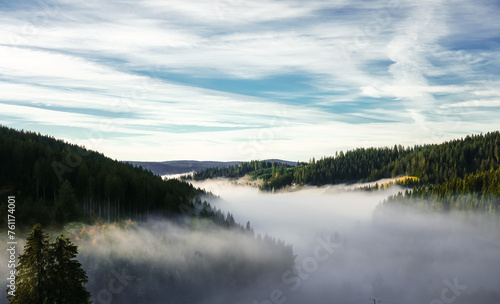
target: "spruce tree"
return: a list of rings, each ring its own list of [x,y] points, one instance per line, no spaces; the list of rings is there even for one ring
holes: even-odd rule
[[[47,275],[50,279],[50,303],[64,303],[85,304],[89,303],[90,294],[86,290],[85,285],[87,282],[87,277],[79,262],[76,258],[78,252],[77,247],[66,237],[60,235],[50,247],[49,254],[50,259],[47,271]]]
[[[11,304],[42,304],[46,303],[47,295],[47,290],[48,280],[46,274],[49,245],[49,236],[43,230],[40,224],[36,224],[27,238],[27,242],[24,248],[23,254],[19,256],[19,266],[16,268],[17,272],[16,280],[17,288],[14,296],[9,295],[8,299]]]
[[[74,221],[77,217],[77,198],[74,192],[74,190],[71,184],[67,179],[61,185],[59,191],[57,199],[55,203],[56,207],[56,212],[55,217],[58,224],[63,224],[69,221]]]
[[[19,257],[19,264],[16,269],[17,270],[16,281],[17,288],[14,296],[8,295],[9,304],[61,304],[65,303],[80,304],[86,304],[90,303],[90,295],[86,290],[84,285],[87,283],[87,277],[79,262],[76,260],[77,250],[77,246],[73,245],[67,237],[59,236],[54,243],[49,244],[49,237],[43,230],[40,224],[36,224],[27,238],[27,242],[24,248],[24,252]]]

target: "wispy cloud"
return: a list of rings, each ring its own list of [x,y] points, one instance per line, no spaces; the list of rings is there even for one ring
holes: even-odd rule
[[[0,10],[0,122],[13,127],[45,132],[74,141],[88,140],[89,134],[102,138],[94,148],[121,159],[239,159],[276,157],[306,160],[313,156],[329,155],[340,149],[358,146],[434,142],[469,133],[498,129],[498,72],[499,24],[495,21],[500,9],[495,3],[463,0],[454,2],[426,1],[417,3],[406,1],[188,1],[96,1],[74,2],[45,0],[36,2],[10,3]]]

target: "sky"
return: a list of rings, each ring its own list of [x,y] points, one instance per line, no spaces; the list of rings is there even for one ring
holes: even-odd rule
[[[402,0],[376,1],[265,1],[221,0],[67,1],[63,0],[11,1],[0,0],[0,125],[38,132],[79,144],[120,160],[157,161],[182,159],[227,161],[276,158],[305,161],[353,148],[436,143],[468,135],[500,129],[500,21],[500,3],[496,1],[408,1]]]

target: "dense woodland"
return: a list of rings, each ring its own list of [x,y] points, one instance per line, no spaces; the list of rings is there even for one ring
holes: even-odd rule
[[[132,225],[122,229],[119,239],[136,239],[139,235],[139,241],[131,244],[117,242],[116,232],[108,228],[85,227],[85,233],[80,233],[80,243],[91,243],[100,248],[107,248],[108,254],[103,258],[102,253],[85,249],[80,256],[83,265],[88,269],[89,283],[87,287],[99,301],[99,290],[109,282],[111,273],[116,270],[123,271],[131,278],[130,283],[123,291],[113,296],[114,302],[126,304],[143,303],[252,303],[255,298],[268,296],[268,289],[278,288],[284,271],[292,269],[295,258],[291,247],[269,236],[255,236],[252,230],[247,228],[223,229],[209,221],[197,218],[192,220],[189,231],[183,230],[182,237],[169,233],[171,228],[160,225],[154,228],[139,227]],[[260,284],[265,287],[261,290],[253,288]],[[127,246],[128,250],[123,250],[123,246]]]
[[[211,179],[220,177],[229,178],[238,178],[249,174],[254,178],[261,178],[268,181],[272,176],[278,172],[282,172],[288,168],[294,167],[282,162],[262,160],[263,161],[258,161],[242,162],[241,164],[237,164],[225,167],[213,167],[198,171],[192,174],[181,176],[181,179],[188,180],[200,180]]]
[[[498,171],[500,162],[500,131],[477,135],[473,135],[439,144],[417,145],[410,147],[397,146],[378,148],[360,148],[317,160],[313,159],[308,163],[297,163],[296,167],[275,163],[269,164],[257,161],[221,169],[215,168],[206,169],[194,175],[193,179],[202,179],[216,177],[238,177],[248,174],[254,178],[259,178],[263,180],[262,190],[274,190],[293,185],[317,185],[364,182],[406,175],[417,177],[413,180],[407,180],[399,184],[415,189],[407,191],[407,195],[401,193],[399,197],[412,198],[417,197],[430,199],[443,203],[442,209],[478,209],[490,212],[498,208],[498,198],[500,194]]]
[[[93,221],[99,219],[110,221],[126,217],[139,218],[149,215],[157,215],[174,216],[182,213],[180,206],[191,206],[195,197],[204,194],[203,190],[196,189],[189,184],[178,180],[165,180],[145,169],[113,160],[99,153],[46,136],[30,132],[18,131],[5,127],[0,127],[0,195],[16,195],[17,199],[16,216],[21,219],[19,223],[29,227],[38,222],[45,226],[55,223],[60,225],[75,220]],[[0,207],[0,217],[3,222],[7,208]]]
[[[401,175],[417,176],[423,184],[440,184],[453,178],[464,178],[467,174],[483,172],[498,168],[500,161],[500,132],[493,132],[482,135],[474,135],[440,144],[424,145],[418,145],[411,147],[394,146],[394,147],[359,149],[340,153],[334,157],[327,157],[317,161],[313,161],[307,166],[295,173],[294,181],[299,184],[308,184],[317,185],[364,181],[371,181]]]
[[[105,219],[109,221],[125,217],[139,218],[153,214],[170,216],[183,213],[181,206],[194,207],[193,200],[204,192],[183,181],[175,180],[163,181],[160,177],[144,169],[109,159],[103,155],[53,138],[30,132],[21,132],[1,126],[0,131],[0,194],[14,194],[20,197],[19,215],[28,226],[38,221],[44,224],[69,222],[78,219]],[[498,192],[497,173],[500,161],[500,132],[493,132],[485,134],[474,135],[440,144],[375,148],[360,148],[317,160],[313,159],[306,163],[298,162],[295,166],[273,161],[253,161],[227,167],[209,168],[182,178],[200,180],[219,177],[236,178],[248,175],[255,179],[263,179],[262,190],[273,190],[292,185],[318,185],[361,182],[405,175],[418,177],[418,182],[404,185],[415,188],[401,197],[430,197],[459,206],[470,205],[471,198],[464,198],[466,194],[490,202],[477,208],[492,210],[497,206],[495,202]],[[37,208],[22,208],[26,206],[37,206]]]
[[[485,172],[499,167],[500,159],[500,132],[492,132],[485,135],[474,135],[440,144],[424,145],[418,145],[411,147],[400,146],[377,148],[360,148],[346,152],[342,151],[331,157],[325,157],[318,160],[313,159],[308,163],[299,163],[295,166],[288,166],[283,164],[254,161],[225,168],[209,168],[192,175],[195,180],[218,177],[236,178],[248,174],[256,178],[260,178],[268,182],[268,188],[273,187],[277,189],[293,183],[301,185],[318,185],[361,182],[406,175],[417,176],[422,184],[440,184],[454,178],[464,178],[467,174]]]
[[[386,205],[397,205],[401,204],[414,206],[423,209],[430,209],[442,211],[454,210],[473,211],[488,213],[495,213],[500,214],[500,167],[495,170],[491,169],[485,172],[473,173],[467,174],[464,178],[456,177],[451,178],[443,183],[418,186],[414,186],[412,190],[406,190],[388,198],[384,203]]]
[[[87,285],[94,299],[111,280],[110,273],[125,268],[134,274],[134,286],[117,295],[122,303],[173,301],[177,303],[187,303],[198,302],[225,294],[235,294],[259,282],[279,282],[284,271],[292,268],[295,258],[292,247],[279,240],[269,236],[255,235],[249,222],[244,226],[237,223],[231,213],[224,213],[201,199],[211,195],[183,181],[175,180],[164,180],[149,171],[110,159],[101,154],[42,135],[0,127],[0,195],[16,195],[16,223],[25,229],[37,222],[29,237],[18,267],[18,289],[15,297],[9,297],[10,303],[37,303],[45,298],[54,303],[67,303],[65,296],[76,295],[72,303],[87,303],[89,295],[82,287],[88,280],[75,258],[77,250],[67,238],[61,237],[49,244],[47,235],[43,233],[41,226],[60,226],[73,221],[92,223],[107,222],[100,227],[110,227],[109,222],[121,223],[120,219],[171,218],[168,222],[175,223],[184,229],[185,238],[168,237],[151,250],[150,245],[141,247],[144,252],[138,254],[139,258],[118,256],[128,251],[121,249],[109,258],[103,258],[102,252],[90,249],[81,258],[90,279]],[[149,259],[140,258],[156,252],[162,252],[172,250],[185,257],[181,263],[162,264],[162,269]],[[200,234],[205,239],[212,239],[225,250],[219,254],[210,253],[211,243],[203,248]],[[94,242],[84,239],[92,236],[83,231],[72,237],[80,243],[94,248]],[[5,222],[7,209],[3,201],[0,207],[0,221]],[[111,233],[110,238],[101,238],[101,248],[116,241]],[[138,232],[143,238],[144,228],[136,228]],[[255,296],[253,292],[245,295],[251,300]],[[132,232],[123,228],[123,236]],[[256,251],[254,255],[248,255],[248,250]],[[29,241],[36,235],[38,241]],[[243,243],[235,246],[236,240]]]
[[[206,201],[202,201],[202,197],[211,197],[211,194],[195,188],[188,183],[174,179],[166,180],[142,168],[110,159],[101,154],[53,138],[30,132],[18,131],[0,126],[0,195],[16,195],[16,216],[20,225],[31,226],[37,222],[45,226],[52,224],[59,226],[72,221],[85,221],[91,223],[98,221],[112,221],[126,218],[141,219],[151,215],[172,217],[183,216],[189,219],[207,219],[219,226],[244,231],[252,230],[248,222],[246,227],[236,223],[231,213],[224,213],[219,209],[213,207]],[[7,209],[3,201],[0,207],[0,220],[5,222]],[[273,243],[279,247],[287,247],[274,238]]]

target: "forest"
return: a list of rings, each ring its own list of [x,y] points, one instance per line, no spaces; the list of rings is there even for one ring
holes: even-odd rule
[[[23,226],[30,228],[36,223],[40,223],[44,226],[53,225],[61,226],[69,222],[79,220],[93,222],[98,219],[109,221],[129,218],[140,219],[152,215],[171,217],[181,215],[186,207],[194,208],[193,201],[202,195],[209,195],[203,191],[192,187],[189,183],[177,180],[166,180],[140,167],[110,159],[102,154],[46,136],[32,132],[20,131],[0,126],[0,195],[14,195],[18,198],[17,215]],[[6,209],[3,201],[0,207],[0,222],[4,222]]]
[[[439,211],[444,211],[455,210],[480,212],[500,215],[500,167],[495,170],[491,169],[489,171],[466,174],[463,178],[459,177],[454,177],[449,179],[442,183],[416,186],[403,192],[401,191],[384,201],[384,205],[403,205],[412,206],[421,209],[427,209]]]
[[[261,178],[267,183],[264,189],[278,189],[293,183],[300,185],[317,185],[364,182],[405,175],[417,176],[422,184],[439,184],[454,178],[464,178],[467,174],[485,172],[499,167],[500,159],[500,131],[485,134],[468,136],[440,144],[416,145],[412,147],[404,147],[398,144],[392,147],[372,148],[359,148],[345,152],[341,151],[334,156],[322,158],[318,160],[312,159],[307,163],[298,162],[296,166],[288,166],[284,164],[253,161],[225,168],[210,168],[196,173],[192,178],[196,180],[218,177],[235,178],[248,174],[254,178]]]
[[[384,200],[376,209],[375,215],[388,206],[402,211],[409,206],[414,210],[449,211],[454,210],[493,214],[499,214],[500,180],[499,154],[500,132],[469,136],[440,144],[405,147],[361,148],[294,165],[273,161],[253,161],[224,168],[210,168],[177,180],[165,180],[145,169],[111,159],[99,153],[46,136],[2,127],[0,131],[0,194],[15,195],[17,200],[16,218],[26,231],[40,221],[30,235],[44,227],[51,227],[58,231],[64,230],[68,237],[60,236],[53,243],[40,232],[44,244],[42,263],[32,263],[31,244],[27,242],[17,278],[21,303],[38,300],[45,293],[24,288],[32,283],[22,278],[36,268],[41,278],[50,273],[80,273],[72,284],[84,303],[90,298],[95,304],[113,299],[122,303],[162,303],[166,301],[180,303],[246,303],[256,299],[266,299],[274,288],[284,289],[283,274],[294,270],[299,262],[291,246],[271,236],[256,234],[248,221],[245,225],[239,224],[232,214],[213,207],[209,202],[215,198],[212,194],[196,188],[186,181],[220,177],[238,178],[247,175],[254,179],[262,179],[261,190],[270,191],[293,185],[319,185],[374,181],[386,177],[408,176],[393,182],[406,189]],[[128,286],[118,291],[105,288],[118,277],[127,279]],[[5,221],[7,209],[3,201],[0,210],[0,221]],[[386,184],[361,188],[366,191],[386,189]],[[73,267],[65,270],[58,269],[60,260]],[[340,253],[333,263],[352,254]],[[61,290],[42,280],[52,290]],[[368,195],[379,194],[383,200],[386,191]],[[258,206],[256,195],[251,206]],[[294,203],[290,196],[285,203]],[[387,222],[385,218],[376,225]],[[355,195],[367,195],[361,191]],[[60,286],[71,281],[66,279]],[[16,303],[12,297],[8,301]]]
[[[295,167],[283,162],[263,160],[256,161],[244,162],[224,167],[212,167],[187,175],[180,176],[182,180],[200,180],[211,179],[220,177],[229,178],[238,178],[250,174],[253,179],[262,178],[260,179],[269,180],[278,172],[284,172],[284,170]]]
[[[468,136],[439,144],[416,145],[412,147],[399,146],[376,148],[360,148],[338,153],[334,156],[322,158],[318,160],[312,159],[307,163],[298,162],[296,166],[258,161],[253,161],[225,168],[211,168],[201,171],[186,179],[192,178],[196,180],[218,177],[237,178],[247,174],[254,179],[263,179],[263,184],[259,187],[265,191],[277,190],[287,186],[296,185],[300,186],[309,185],[319,186],[330,184],[368,182],[386,178],[392,178],[400,176],[412,176],[416,178],[399,182],[401,186],[410,188],[405,194],[401,193],[395,198],[412,198],[417,197],[437,201],[441,209],[470,209],[494,212],[498,209],[498,197],[500,197],[499,175],[500,153],[500,131]],[[394,196],[388,201],[396,201]]]
[[[165,180],[145,169],[111,159],[99,153],[40,134],[0,127],[0,195],[16,196],[16,237],[27,235],[24,251],[16,268],[15,280],[17,287],[8,298],[9,303],[90,303],[108,303],[113,296],[122,303],[155,302],[173,301],[177,303],[188,303],[206,301],[218,302],[221,295],[227,295],[228,299],[254,286],[255,282],[278,282],[283,272],[293,267],[295,258],[291,245],[273,237],[254,233],[249,221],[244,225],[237,223],[232,215],[214,207],[204,199],[216,199],[213,195],[179,180]],[[111,277],[128,278],[123,269],[134,274],[133,287],[121,291],[102,289],[115,279]],[[0,205],[0,223],[6,228],[7,207],[3,201]],[[44,230],[69,233],[70,239],[60,234],[52,243]],[[250,300],[255,296],[252,290],[242,296]]]

